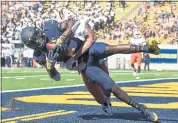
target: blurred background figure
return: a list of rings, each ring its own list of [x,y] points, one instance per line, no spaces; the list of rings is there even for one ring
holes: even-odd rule
[[[126,1],[125,0],[121,0],[119,1],[123,9],[125,9],[126,5]]]
[[[146,66],[150,72],[149,63],[150,65],[150,57],[148,53],[144,53],[144,58],[143,58],[145,63],[144,66],[144,70],[146,70]]]
[[[133,70],[133,76],[136,76],[136,79],[139,79],[140,77],[141,68],[142,58],[142,53],[132,53],[130,61],[131,66]],[[138,29],[135,29],[133,33],[133,35],[130,40],[130,44],[141,45],[144,43],[145,43],[145,38],[143,37]],[[134,63],[137,62],[137,68],[136,70]]]

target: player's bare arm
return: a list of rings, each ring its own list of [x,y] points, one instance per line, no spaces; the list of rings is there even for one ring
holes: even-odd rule
[[[73,55],[74,60],[76,60],[89,49],[94,42],[94,30],[92,29],[91,28],[87,23],[85,30],[85,33],[86,41],[82,47],[78,50],[74,56]]]
[[[63,22],[58,24],[59,31],[60,29],[62,33],[63,31],[63,34],[56,40],[56,44],[61,44],[72,32],[72,28],[76,21],[72,19],[68,19],[70,20],[67,20]]]

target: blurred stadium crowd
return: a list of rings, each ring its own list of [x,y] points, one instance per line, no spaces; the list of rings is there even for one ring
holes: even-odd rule
[[[47,2],[2,2],[2,24],[1,28],[2,32],[1,34],[2,50],[2,57],[6,66],[10,67],[14,61],[19,63],[20,66],[31,67],[32,65],[32,55],[31,51],[22,45],[20,38],[20,33],[22,29],[27,26],[34,26],[40,27],[42,22],[49,19],[59,20],[59,10],[62,8],[71,8],[76,14],[78,18],[84,18],[89,19],[89,23],[93,29],[95,29],[96,34],[98,41],[105,41],[111,43],[114,41],[114,43],[128,43],[129,39],[132,35],[134,28],[139,28],[146,39],[155,38],[163,43],[173,43],[177,41],[178,35],[178,8],[176,2],[170,0],[166,2],[162,1],[156,1],[145,2],[140,2],[136,5],[135,9],[130,11],[126,12],[124,18],[118,19],[116,15],[127,10],[132,3],[123,1],[119,2],[98,2],[94,1],[72,2],[68,1],[64,2],[53,2],[55,1]],[[128,19],[126,15],[132,16]],[[162,41],[166,39],[166,42]]]

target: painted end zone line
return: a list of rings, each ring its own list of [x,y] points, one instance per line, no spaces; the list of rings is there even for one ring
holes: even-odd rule
[[[60,88],[64,88],[77,87],[81,87],[86,85],[82,84],[78,84],[80,85],[75,85],[61,86],[53,87],[39,88],[27,89],[13,90],[2,91],[1,93],[18,92],[25,91],[43,90],[54,89]],[[178,83],[178,78],[160,78],[156,79],[152,79],[138,80],[123,81],[115,82],[118,83],[127,83],[136,82],[140,82],[155,81],[167,81],[165,80],[170,81],[177,81]]]

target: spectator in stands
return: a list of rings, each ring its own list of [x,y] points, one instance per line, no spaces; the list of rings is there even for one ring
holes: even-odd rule
[[[127,8],[126,7],[126,1],[124,0],[120,0],[120,3],[123,9]]]
[[[176,34],[175,38],[176,37],[177,40],[178,38],[178,21],[175,21]]]

